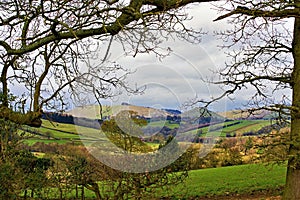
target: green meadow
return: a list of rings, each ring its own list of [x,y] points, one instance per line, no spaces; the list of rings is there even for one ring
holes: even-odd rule
[[[179,185],[170,188],[174,196],[179,199],[181,198],[186,199],[190,197],[203,197],[218,196],[238,194],[249,194],[266,190],[276,191],[282,187],[285,183],[286,167],[285,165],[274,165],[252,164],[250,165],[243,165],[226,167],[195,170],[189,172],[189,176],[185,182]],[[167,195],[168,192],[160,191],[162,195]]]
[[[278,193],[278,189],[282,188],[285,182],[286,166],[284,165],[271,165],[267,166],[260,164],[252,164],[217,168],[213,168],[197,170],[193,170],[189,172],[189,176],[182,184],[170,186],[168,190],[157,190],[156,195],[157,199],[168,196],[172,196],[172,199],[186,199],[199,197],[222,196],[226,195],[249,194],[266,190],[273,191]],[[104,141],[103,146],[107,140],[99,130],[90,128],[76,126],[76,125],[51,122],[43,120],[42,128],[34,129],[40,135],[33,135],[25,140],[28,145],[32,145],[38,142],[63,144],[72,142],[78,144],[85,140],[84,144],[92,143],[95,141]],[[240,132],[256,131],[265,126],[269,125],[270,121],[260,120],[244,120],[240,121],[233,121],[225,122],[221,127],[228,125],[235,124],[221,129],[221,136],[226,136],[227,133],[235,133]],[[92,199],[94,194],[86,189],[85,195]],[[208,134],[209,127],[205,127],[201,129],[203,134]],[[153,122],[151,126],[161,125],[160,122]],[[196,130],[183,133],[186,134],[195,133]],[[166,123],[165,125],[175,127],[175,125]],[[218,128],[219,124],[210,127],[211,128]],[[155,144],[149,143],[150,146]]]
[[[35,134],[31,132],[31,133],[27,132],[28,138],[25,139],[25,143],[32,145],[37,142],[52,143],[64,144],[67,143],[81,143],[83,140],[86,144],[87,143],[98,141],[105,141],[107,140],[101,130],[99,130],[91,128],[79,126],[72,124],[68,124],[53,122],[51,122],[47,120],[43,120],[42,127],[38,128],[28,128],[32,131],[38,133],[38,135]]]
[[[270,165],[268,166],[260,164],[252,164],[250,165],[245,165],[206,169],[194,170],[190,171],[187,179],[178,185],[174,185],[168,186],[168,188],[163,190],[159,189],[155,192],[154,199],[171,199],[175,200],[203,198],[213,197],[217,199],[219,197],[228,196],[249,195],[261,192],[267,191],[272,195],[281,195],[280,190],[285,182],[286,165]],[[93,192],[85,189],[85,194],[87,199],[93,199],[95,197]],[[68,198],[74,198],[75,194],[75,190],[68,195]]]

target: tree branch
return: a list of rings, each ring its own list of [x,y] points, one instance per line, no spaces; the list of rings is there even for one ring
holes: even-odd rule
[[[11,109],[6,107],[0,106],[0,118],[11,121],[17,124],[26,125],[28,125],[34,127],[40,127],[42,122],[41,119],[42,113],[40,112],[29,112],[25,114],[11,110]]]
[[[31,52],[45,45],[58,40],[71,39],[78,38],[83,39],[92,36],[109,34],[107,35],[115,35],[119,33],[125,26],[135,21],[137,21],[143,16],[140,12],[140,8],[144,5],[156,5],[158,14],[169,10],[179,8],[191,3],[196,3],[218,1],[220,0],[170,0],[166,1],[158,0],[143,0],[145,1],[137,0],[131,0],[130,4],[122,9],[121,8],[122,13],[115,21],[110,24],[106,25],[104,23],[101,27],[95,28],[91,28],[83,29],[79,27],[73,30],[72,27],[67,27],[68,30],[53,33],[51,32],[47,35],[43,37],[38,39],[31,43],[27,45],[23,46],[19,49],[12,48],[9,44],[4,41],[0,41],[0,45],[6,49],[8,55],[21,55],[26,53]]]
[[[214,20],[212,21],[218,21],[224,19],[233,15],[240,14],[256,17],[261,17],[278,18],[285,18],[298,16],[300,15],[300,11],[297,9],[292,9],[278,10],[266,11],[254,9],[250,9],[246,7],[239,6],[234,10],[233,11],[221,16]]]

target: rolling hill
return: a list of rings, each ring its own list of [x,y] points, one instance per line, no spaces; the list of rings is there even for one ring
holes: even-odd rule
[[[225,117],[220,114],[210,111],[204,108],[197,107],[187,111],[183,113],[181,111],[172,109],[156,109],[156,108],[140,106],[127,104],[121,104],[123,105],[102,106],[102,115],[104,119],[108,117],[112,117],[116,116],[120,112],[125,110],[134,111],[137,115],[142,116],[146,118],[152,118],[161,117],[165,118],[168,116],[179,116],[192,118],[205,117],[209,117],[223,121],[225,120]],[[90,105],[82,107],[77,107],[72,110],[65,112],[66,115],[71,115],[74,117],[83,117],[93,119],[99,119],[100,115],[100,111],[101,107],[98,105]]]
[[[165,117],[169,115],[174,115],[174,114],[167,112],[169,111],[157,109],[149,107],[138,106],[134,105],[115,105],[113,106],[103,106],[102,109],[102,115],[104,118],[110,116],[116,116],[120,111],[129,110],[134,112],[138,115],[143,116],[147,118],[158,117],[160,116]],[[67,112],[66,113],[66,114],[71,115],[75,117],[82,117],[94,119],[99,119],[100,113],[100,106],[98,105],[90,105],[88,106],[80,107],[74,108],[74,109]]]
[[[265,119],[265,120],[269,119],[273,119],[278,117],[278,113],[263,109],[263,110],[256,111],[252,113],[249,112],[245,110],[232,110],[223,112],[219,112],[218,114],[228,119],[235,120],[246,119],[250,120],[261,119]]]

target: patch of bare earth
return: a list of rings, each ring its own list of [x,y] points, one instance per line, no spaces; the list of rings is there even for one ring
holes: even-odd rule
[[[282,193],[282,189],[284,188],[279,188],[276,190],[271,190],[257,191],[250,194],[231,194],[222,196],[218,196],[202,197],[190,198],[190,200],[281,200],[281,196],[279,195]]]
[[[281,196],[273,196],[255,195],[239,195],[235,196],[225,196],[207,197],[195,198],[191,198],[191,200],[281,200]]]

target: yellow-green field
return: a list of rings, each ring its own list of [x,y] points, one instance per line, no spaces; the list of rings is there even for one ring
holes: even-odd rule
[[[86,143],[97,141],[107,141],[107,139],[101,130],[79,126],[71,124],[67,124],[54,122],[51,122],[47,120],[43,120],[42,127],[38,128],[31,128],[29,129],[39,133],[41,135],[31,135],[31,138],[26,139],[26,143],[31,145],[37,142],[42,142],[49,143],[53,142],[60,143],[65,143],[72,142],[79,143],[83,141]],[[182,136],[191,134],[195,134],[201,130],[203,136],[208,135],[217,135],[224,138],[228,134],[233,134],[240,135],[247,132],[255,132],[266,126],[270,125],[270,121],[266,120],[234,120],[198,129],[199,130],[188,131],[184,133],[180,133]],[[158,127],[166,126],[172,129],[181,125],[177,124],[172,124],[168,122],[161,122],[151,122],[150,126],[160,126]],[[229,126],[231,124],[235,125]]]

